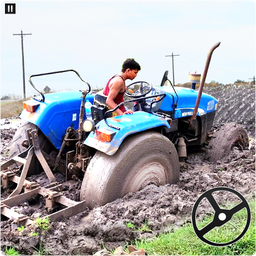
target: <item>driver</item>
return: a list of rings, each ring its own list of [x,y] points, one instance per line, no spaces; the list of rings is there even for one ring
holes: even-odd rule
[[[107,96],[106,102],[107,106],[111,109],[113,109],[119,104],[124,101],[124,98],[123,98],[127,88],[125,84],[125,80],[129,79],[132,80],[136,77],[138,73],[141,68],[139,64],[133,59],[126,59],[123,64],[122,67],[121,73],[112,77],[108,82],[104,90],[103,89],[103,94]],[[134,113],[133,112],[132,110],[125,110],[125,107],[126,106],[122,105],[115,111],[117,115],[130,114]]]

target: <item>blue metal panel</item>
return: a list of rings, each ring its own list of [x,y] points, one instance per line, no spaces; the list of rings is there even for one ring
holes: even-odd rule
[[[79,124],[79,116],[82,92],[78,91],[67,91],[65,92],[53,93],[45,95],[45,102],[40,102],[40,105],[34,113],[31,113],[25,110],[23,110],[20,116],[22,119],[33,123],[40,128],[40,129],[56,148],[60,149],[63,138],[68,127],[71,126],[77,129]],[[89,94],[88,93],[86,99],[89,99],[92,104],[93,102],[94,96]]]
[[[175,114],[175,118],[183,117],[188,116],[192,116],[196,101],[199,92],[192,89],[180,87],[175,87],[175,89],[178,95],[178,103],[176,109]],[[215,110],[216,110],[218,101],[213,97],[205,93],[202,93],[202,94],[197,115],[199,115],[206,114]],[[175,103],[177,99],[176,95],[171,87],[163,87],[159,88],[161,89],[167,93],[166,97],[164,98],[162,103],[160,109],[164,111],[172,111],[173,97],[174,99],[174,103]]]
[[[96,149],[109,155],[113,155],[118,149],[121,144],[126,137],[132,134],[158,127],[165,126],[163,127],[171,128],[167,120],[163,118],[146,112],[138,111],[139,112],[134,112],[134,114],[118,116],[110,118],[108,118],[108,123],[121,129],[119,130],[110,127],[106,124],[104,120],[100,121],[97,125],[97,130],[103,131],[105,130],[110,131],[116,133],[111,142],[104,142],[98,139],[95,132],[91,132],[87,138],[84,143],[85,144]]]

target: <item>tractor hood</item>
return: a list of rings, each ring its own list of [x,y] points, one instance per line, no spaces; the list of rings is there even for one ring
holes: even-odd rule
[[[175,110],[175,118],[185,117],[188,116],[192,116],[198,94],[198,91],[196,91],[192,89],[180,87],[175,87],[178,97],[178,101],[176,95],[171,87],[160,87],[162,91],[166,92],[166,97],[164,98],[162,103],[160,109],[167,112],[171,110],[172,110],[172,102],[176,103],[177,101],[177,106]],[[197,115],[203,115],[211,112],[215,110],[216,110],[218,101],[213,97],[205,93],[202,93],[202,94],[198,110]]]

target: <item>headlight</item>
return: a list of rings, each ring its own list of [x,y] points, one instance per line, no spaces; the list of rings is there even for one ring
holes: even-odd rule
[[[83,129],[85,132],[89,132],[93,130],[94,130],[95,125],[93,121],[93,120],[88,119],[84,121],[83,124]]]

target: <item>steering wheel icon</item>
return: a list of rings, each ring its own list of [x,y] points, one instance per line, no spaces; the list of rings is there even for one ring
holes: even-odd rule
[[[249,228],[251,217],[250,207],[245,199],[241,194],[234,190],[226,187],[219,187],[208,190],[199,197],[194,205],[192,212],[192,224],[195,232],[198,237],[204,242],[210,245],[215,246],[226,246],[235,242],[242,238]],[[209,232],[216,227],[220,227],[225,224],[231,220],[234,214],[245,208],[247,211],[247,218],[244,230],[234,239],[228,242],[222,243],[218,243],[207,240],[204,236]],[[206,198],[208,200],[212,207],[215,212],[214,215],[213,220],[203,228],[199,230],[196,224],[196,212],[199,205],[201,201]],[[212,194],[217,191],[225,191],[230,192],[234,194],[242,201],[231,209],[222,209],[218,204]]]

